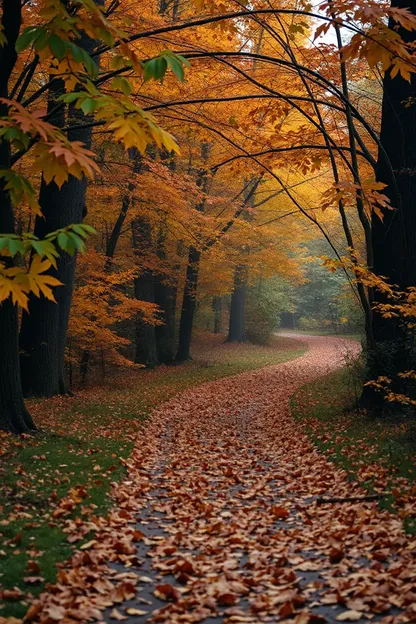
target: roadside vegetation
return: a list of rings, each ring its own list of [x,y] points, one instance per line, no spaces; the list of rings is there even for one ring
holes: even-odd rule
[[[416,429],[411,419],[399,418],[396,411],[391,417],[385,416],[378,418],[369,415],[365,410],[357,408],[357,402],[362,384],[363,371],[359,364],[349,363],[344,369],[338,370],[305,385],[294,394],[291,400],[292,414],[302,425],[314,444],[335,463],[346,471],[350,480],[357,481],[364,488],[364,493],[382,495],[379,505],[397,513],[403,519],[405,528],[411,534],[416,535],[416,515],[414,501],[416,490],[415,480],[416,472],[415,448],[416,444]]]

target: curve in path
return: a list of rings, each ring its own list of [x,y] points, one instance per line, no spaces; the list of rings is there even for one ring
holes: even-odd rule
[[[416,575],[415,555],[398,518],[378,509],[375,503],[317,505],[316,497],[323,495],[342,497],[363,494],[358,485],[347,481],[346,474],[320,454],[290,416],[289,398],[304,383],[344,365],[346,353],[358,354],[359,344],[344,339],[302,336],[310,350],[296,360],[204,384],[178,396],[154,412],[128,464],[129,478],[114,492],[119,506],[100,526],[95,543],[74,557],[68,575],[77,572],[78,586],[68,576],[55,593],[43,596],[40,616],[55,603],[96,618],[108,621],[127,618],[132,622],[272,622],[285,621],[306,624],[346,621],[399,623],[416,621],[414,582]],[[97,577],[108,583],[96,589]]]

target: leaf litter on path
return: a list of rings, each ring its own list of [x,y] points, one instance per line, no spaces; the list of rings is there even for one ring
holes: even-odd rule
[[[154,411],[131,456],[126,462],[128,478],[112,490],[115,506],[108,517],[68,521],[67,530],[72,540],[94,535],[58,572],[58,581],[32,603],[25,620],[45,624],[97,621],[154,622],[293,622],[297,624],[318,624],[326,622],[382,622],[389,624],[416,622],[416,540],[405,535],[399,518],[366,501],[318,505],[318,497],[354,497],[363,494],[358,483],[348,482],[346,474],[317,451],[289,413],[289,397],[300,385],[343,365],[345,348],[357,354],[359,346],[347,340],[302,336],[310,350],[297,360],[205,384],[185,392]]]

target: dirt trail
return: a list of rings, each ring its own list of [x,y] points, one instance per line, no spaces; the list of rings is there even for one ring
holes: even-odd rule
[[[364,494],[357,483],[348,483],[346,475],[318,452],[289,415],[289,398],[299,386],[344,364],[359,348],[357,343],[336,338],[300,336],[310,350],[296,360],[212,382],[185,392],[154,412],[128,465],[129,477],[114,493],[119,506],[107,520],[101,519],[96,541],[74,556],[71,568],[62,571],[57,588],[42,597],[37,620],[46,621],[50,609],[59,608],[64,619],[102,619],[109,622],[127,617],[130,622],[294,622],[298,624],[318,624],[322,622],[416,622],[416,565],[414,555],[416,543],[405,536],[400,520],[369,502],[318,505],[316,498],[323,495],[341,497]]]

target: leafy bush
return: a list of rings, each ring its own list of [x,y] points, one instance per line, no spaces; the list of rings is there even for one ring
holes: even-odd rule
[[[302,330],[309,331],[318,331],[322,329],[323,329],[322,324],[317,319],[304,316],[301,316],[298,321],[298,328]]]
[[[248,289],[246,307],[246,317],[245,326],[247,339],[254,344],[263,345],[267,344],[272,334],[278,326],[282,307],[280,292],[276,287],[275,280],[271,279],[259,285],[254,286]]]

